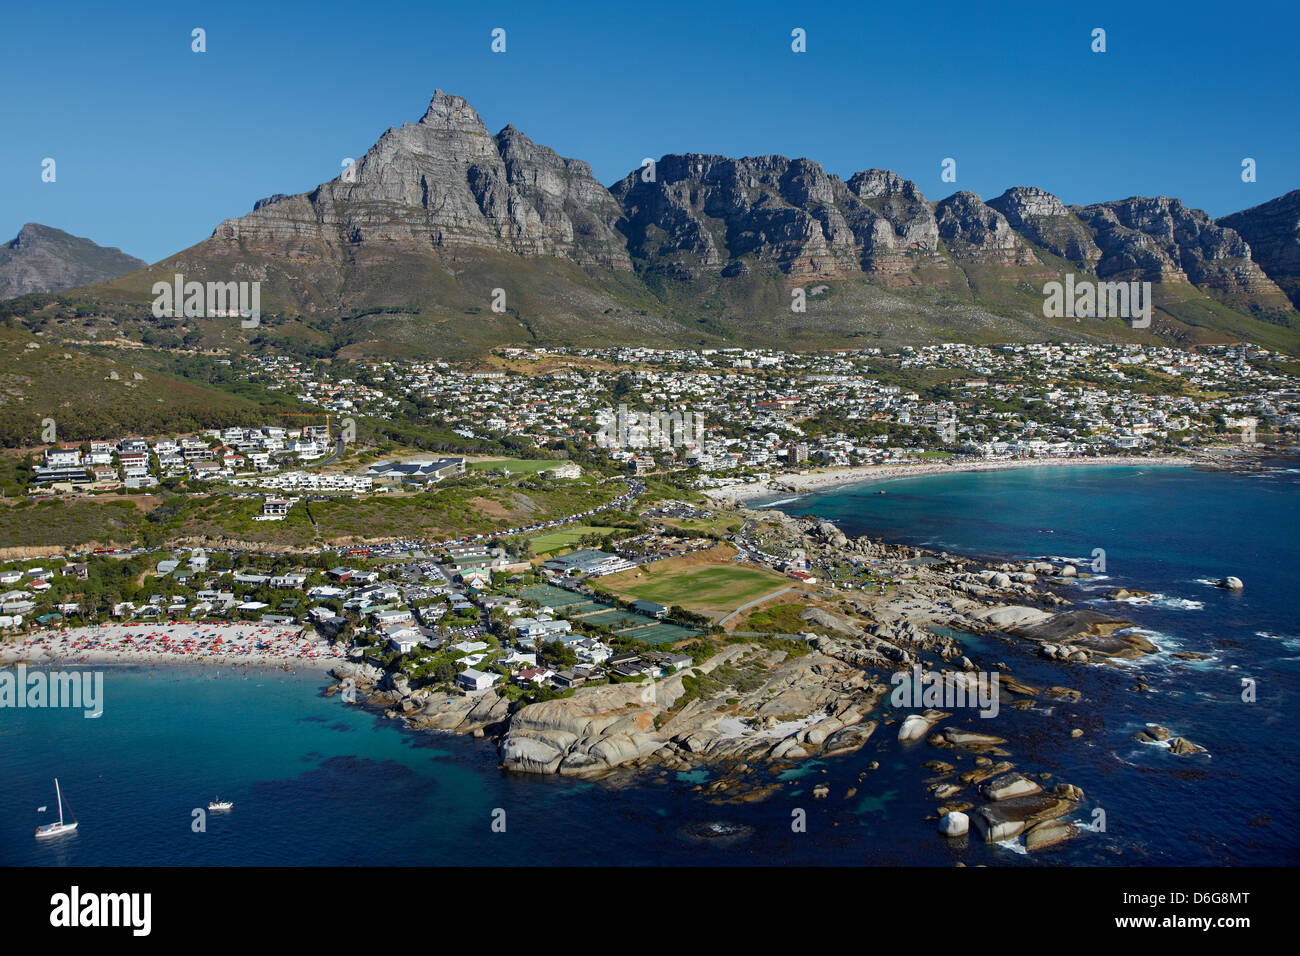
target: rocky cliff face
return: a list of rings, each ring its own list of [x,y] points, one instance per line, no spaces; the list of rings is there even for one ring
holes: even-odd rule
[[[389,129],[355,166],[307,194],[274,196],[256,203],[253,213],[221,223],[213,239],[281,249],[289,256],[308,254],[320,245],[392,244],[419,249],[487,248],[526,257],[551,256],[615,270],[631,268],[622,238],[613,227],[621,212],[607,190],[594,179],[586,162],[562,158],[509,125],[494,138],[474,109],[462,98],[437,91],[420,122]]]
[[[1087,269],[1093,269],[1102,255],[1091,232],[1056,196],[1035,187],[1013,187],[986,204],[1003,215],[1014,230],[1053,254],[1072,261]]]
[[[1138,197],[1071,209],[1092,230],[1102,254],[1096,270],[1103,277],[1118,275],[1162,282],[1188,282],[1226,293],[1278,299],[1282,293],[1251,258],[1250,247],[1235,230],[1217,225],[1206,213],[1186,207],[1181,201],[1167,197]]]
[[[1219,219],[1217,224],[1235,231],[1249,244],[1253,260],[1262,268],[1264,272],[1288,294],[1291,302],[1300,308],[1300,190],[1295,190],[1271,201]]]
[[[1158,282],[1158,335],[1183,343],[1244,338],[1289,350],[1295,346],[1297,313],[1233,224],[1253,232],[1286,290],[1299,299],[1296,194],[1218,222],[1174,199],[1159,196],[1069,207],[1045,190],[1021,185],[987,202],[967,190],[930,202],[915,184],[886,169],[866,169],[842,180],[809,159],[681,154],[663,156],[652,171],[637,169],[606,190],[583,161],[563,158],[509,125],[493,136],[466,100],[437,91],[420,121],[389,129],[351,169],[308,192],[260,199],[250,214],[223,222],[209,240],[112,284],[105,294],[143,302],[154,280],[179,272],[197,279],[259,279],[268,315],[360,318],[357,343],[403,339],[402,350],[435,348],[415,325],[367,331],[365,317],[381,312],[440,323],[436,349],[474,355],[490,344],[561,343],[833,345],[916,344],[958,334],[972,341],[1039,341],[1119,331],[1050,323],[1042,314],[1042,284],[1063,272]],[[790,287],[825,280],[828,288],[797,318],[791,310]],[[497,288],[508,288],[508,311],[488,314],[484,307]]]
[[[22,227],[15,239],[0,247],[0,300],[32,293],[53,292],[108,280],[130,273],[146,265],[144,261],[124,253],[119,249],[100,246],[88,239],[73,236],[61,230],[34,223],[28,223]]]
[[[955,256],[974,262],[991,262],[1012,265],[1030,265],[1040,261],[1025,242],[1012,228],[1004,215],[982,201],[978,195],[967,191],[960,191],[936,204],[936,217],[940,234]]]
[[[810,160],[768,156],[735,159],[712,155],[667,155],[656,164],[653,181],[638,169],[610,188],[625,213],[619,225],[638,270],[687,279],[716,274],[729,278],[747,273],[751,264],[769,263],[792,278],[900,278],[927,266],[992,265],[1042,271],[1045,265],[1034,246],[1074,263],[1080,272],[1139,277],[1159,282],[1187,283],[1235,298],[1256,309],[1286,309],[1277,287],[1252,259],[1250,248],[1238,233],[1168,197],[1140,198],[1068,208],[1055,195],[1034,187],[1014,187],[986,204],[976,194],[962,190],[935,203],[928,202],[915,184],[887,170],[867,169],[844,182]]]
[[[863,266],[866,271],[886,276],[898,276],[919,263],[944,264],[938,253],[940,235],[933,208],[915,184],[888,170],[871,169],[853,174],[846,184],[849,192],[856,202],[851,218],[856,236],[863,249]]]
[[[595,180],[587,163],[561,157],[509,125],[494,137],[465,99],[437,91],[421,121],[389,129],[354,168],[309,193],[259,200],[251,214],[222,223],[211,240],[289,259],[311,259],[325,249],[344,260],[363,250],[416,250],[454,259],[463,250],[485,250],[533,259],[562,258],[589,268],[654,274],[684,281],[738,278],[765,264],[794,279],[819,278],[918,282],[919,269],[991,265],[1021,271],[1007,281],[1020,281],[1047,269],[1035,247],[1076,264],[1084,272],[1198,286],[1245,303],[1249,309],[1286,309],[1282,293],[1254,261],[1242,235],[1168,197],[1139,198],[1068,208],[1054,195],[1034,187],[1014,187],[988,203],[967,190],[930,203],[913,183],[887,170],[867,169],[843,181],[811,160],[771,156],[667,155],[652,170],[636,169],[608,190]]]
[[[649,268],[689,275],[722,267],[744,258],[774,264],[789,275],[843,276],[857,271],[861,253],[851,229],[837,201],[845,192],[843,184],[814,162],[771,156],[730,159],[725,157],[691,154],[664,156],[656,165],[652,182],[638,169],[614,186],[611,192],[624,208],[623,230],[630,253]]]
[[[1001,215],[970,193],[960,193],[936,206],[927,202],[915,184],[888,171],[873,169],[857,173],[846,183],[810,160],[768,156],[737,159],[693,154],[664,157],[657,165],[653,182],[636,170],[611,189],[627,215],[621,226],[633,257],[645,267],[687,276],[720,268],[724,276],[739,272],[743,259],[772,263],[788,276],[825,278],[898,275],[924,264],[944,264],[940,240],[948,240],[946,253],[956,260],[1028,264],[1038,260]]]

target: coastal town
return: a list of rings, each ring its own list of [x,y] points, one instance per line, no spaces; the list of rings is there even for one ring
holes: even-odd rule
[[[1275,872],[1300,860],[1295,818],[1300,651],[1293,569],[1300,565],[1300,130],[1294,121],[1300,4],[873,5],[209,4],[16,5],[7,18],[0,290],[0,869],[17,935],[245,946],[248,939],[374,945],[377,907],[318,913],[366,885],[459,898],[467,876],[609,871],[624,900],[707,880],[710,902],[673,903],[672,930],[736,945],[736,910],[791,875],[840,934],[915,948],[930,931],[1084,946],[1179,929],[1225,941],[1283,921]],[[863,907],[863,877],[889,898]]]
[[[1097,570],[1082,558],[991,563],[845,535],[834,523],[748,507],[752,502],[865,480],[976,470],[1143,463],[1247,468],[1300,427],[1300,387],[1277,355],[1249,346],[1178,349],[1116,345],[951,346],[809,354],[761,350],[499,349],[488,368],[397,362],[359,364],[337,379],[324,365],[281,357],[246,357],[241,372],[313,409],[310,424],[251,423],[189,433],[56,443],[27,455],[25,497],[32,505],[101,507],[125,499],[167,514],[171,523],[139,540],[9,550],[0,566],[0,660],[16,665],[173,664],[330,671],[336,693],[412,728],[492,738],[506,770],[579,776],[716,769],[706,791],[715,801],[760,801],[781,790],[752,768],[857,752],[879,726],[886,679],[924,666],[963,695],[993,671],[1016,708],[1075,698],[1070,687],[1030,687],[1003,663],[976,662],[955,634],[991,635],[1065,666],[1125,661],[1160,651],[1122,612],[1143,593],[1112,592],[1106,611],[1078,606],[1074,588]],[[1031,849],[1047,849],[1076,835],[1062,820],[1082,806],[1083,792],[1064,783],[1049,792],[1013,768],[1006,739],[950,724],[942,705],[908,715],[897,733],[973,760],[956,780],[956,762],[936,761],[935,814],[951,837],[975,827],[991,842],[1024,835]],[[387,438],[382,424],[409,415],[411,406],[457,438],[434,454]],[[330,509],[360,509],[374,502],[400,509],[344,536],[330,533]],[[1160,727],[1174,754],[1195,755],[1205,749]],[[215,505],[233,507],[221,521],[196,521]]]
[[[1165,346],[1062,344],[979,346],[947,344],[882,353],[879,349],[802,354],[760,349],[499,349],[492,368],[454,367],[448,363],[358,363],[343,376],[320,363],[274,355],[241,358],[241,373],[320,412],[317,422],[293,427],[267,423],[164,436],[106,436],[77,444],[57,442],[34,453],[27,472],[32,489],[61,494],[148,490],[168,480],[228,483],[228,487],[357,495],[464,474],[464,460],[436,459],[402,471],[399,463],[351,470],[338,464],[358,421],[388,422],[413,401],[423,421],[435,421],[468,444],[509,438],[538,459],[556,458],[542,468],[555,479],[574,479],[582,473],[573,453],[605,473],[670,471],[687,475],[696,489],[767,480],[777,473],[942,459],[996,461],[1172,451],[1228,441],[1247,444],[1300,429],[1300,387],[1277,354],[1248,345],[1178,349]]]
[[[1248,345],[1179,350],[1164,346],[1033,344],[994,347],[955,345],[811,354],[749,349],[499,349],[489,367],[459,368],[446,363],[361,363],[334,378],[322,364],[277,356],[248,357],[243,373],[318,409],[320,420],[297,427],[262,423],[159,436],[112,436],[29,451],[18,474],[28,499],[44,505],[61,498],[104,507],[123,498],[184,516],[227,502],[221,521],[173,518],[174,531],[146,542],[103,542],[89,532],[82,548],[39,547],[38,528],[26,541],[31,561],[1,569],[0,629],[13,633],[80,618],[80,624],[221,617],[273,626],[310,626],[332,633],[361,626],[380,627],[379,642],[409,650],[411,643],[437,647],[440,613],[459,614],[468,599],[477,623],[462,637],[478,639],[495,607],[472,604],[483,587],[509,579],[517,600],[525,587],[635,572],[639,566],[727,548],[735,558],[786,582],[863,588],[874,580],[867,569],[837,561],[815,565],[803,549],[766,551],[741,503],[853,481],[913,474],[1053,464],[1245,461],[1300,432],[1300,386],[1276,354]],[[357,422],[381,422],[414,397],[423,415],[460,436],[515,455],[415,455]],[[62,577],[86,580],[87,561],[147,555],[156,562],[129,591],[78,601],[59,599],[76,588],[52,586]],[[397,573],[382,565],[365,573],[399,576],[358,594],[343,585],[336,567],[353,554],[414,563]],[[378,512],[364,532],[330,536],[324,515],[385,500],[398,510],[386,528]],[[599,556],[593,565],[561,566],[568,551]],[[299,534],[282,542],[266,537],[281,526]],[[473,514],[473,526],[442,519],[454,514]],[[267,570],[239,566],[255,557]]]

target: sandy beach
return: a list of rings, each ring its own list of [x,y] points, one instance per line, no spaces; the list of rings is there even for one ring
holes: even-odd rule
[[[1198,463],[1192,459],[1177,457],[1107,456],[1108,457],[996,460],[987,461],[929,462],[909,464],[861,466],[833,469],[818,469],[799,474],[781,475],[767,481],[712,489],[704,489],[703,493],[719,504],[737,504],[761,498],[784,494],[800,495],[868,481],[948,473],[999,471],[1035,467],[1124,466],[1189,466]]]
[[[243,623],[170,623],[108,624],[41,631],[0,643],[0,665],[19,663],[56,665],[74,663],[145,665],[187,663],[222,665],[318,666],[325,668],[344,657],[343,650],[321,639],[309,628],[278,626]]]

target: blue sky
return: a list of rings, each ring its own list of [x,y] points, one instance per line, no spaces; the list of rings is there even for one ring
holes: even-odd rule
[[[244,214],[263,195],[306,191],[337,174],[342,157],[359,157],[388,127],[420,118],[435,87],[467,97],[493,132],[510,123],[565,155],[586,159],[607,186],[649,157],[682,151],[807,156],[844,178],[863,168],[886,167],[916,181],[930,200],[967,188],[989,199],[1012,185],[1038,185],[1074,204],[1152,194],[1174,195],[1218,217],[1300,187],[1300,116],[1295,46],[1300,17],[1296,3],[1143,2],[1067,4],[1011,1],[967,4],[854,2],[697,4],[668,2],[477,3],[230,3],[8,3],[0,17],[0,54],[8,88],[0,106],[0,242],[28,221],[42,222],[155,261],[207,237],[222,218]],[[207,53],[190,52],[192,28],[207,30]],[[1089,50],[1094,27],[1107,29],[1107,53]],[[957,183],[939,180],[944,157],[957,159]],[[1258,182],[1241,182],[1242,158],[1257,160]],[[504,55],[489,50],[494,27],[507,30]],[[806,29],[807,53],[792,53],[790,32]],[[41,182],[43,158],[57,160],[57,182]]]

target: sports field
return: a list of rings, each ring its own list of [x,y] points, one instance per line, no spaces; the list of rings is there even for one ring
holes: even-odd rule
[[[616,530],[612,527],[602,526],[578,525],[573,527],[559,529],[529,539],[534,554],[540,555],[552,553],[566,547],[573,546],[583,537],[590,534],[599,534],[603,536]]]
[[[619,609],[607,603],[591,601],[576,593],[548,585],[539,585],[523,589],[522,597],[537,601],[544,606],[553,608],[572,620],[593,625],[610,627],[615,633],[652,645],[672,643],[699,636],[701,631],[659,621],[648,616]]]
[[[742,605],[792,584],[790,580],[780,575],[753,567],[723,563],[707,565],[677,564],[671,560],[641,566],[642,578],[635,578],[632,571],[603,578],[600,583],[623,598],[648,600],[671,607],[678,604],[686,609],[713,615],[728,613]]]
[[[721,535],[735,533],[743,524],[743,520],[736,515],[726,514],[719,514],[707,519],[687,518],[680,518],[662,519],[663,523],[683,530],[704,533],[710,532]]]

